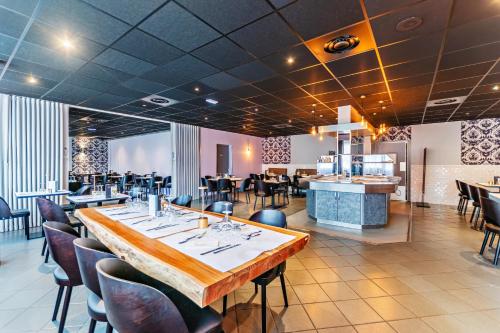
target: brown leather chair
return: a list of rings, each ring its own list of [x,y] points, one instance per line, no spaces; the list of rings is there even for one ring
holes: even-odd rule
[[[266,332],[267,321],[266,318],[266,288],[275,278],[279,277],[283,294],[285,308],[288,307],[288,302],[284,274],[286,267],[286,260],[253,280],[252,281],[255,285],[255,294],[258,290],[257,286],[261,286],[261,318],[262,322],[261,325],[262,332]],[[251,216],[249,220],[272,226],[283,228],[287,228],[286,216],[283,212],[276,210],[268,209],[266,210],[262,210],[255,213]],[[226,315],[227,301],[227,295],[223,297],[223,315]]]
[[[74,240],[74,245],[78,263],[83,283],[89,291],[89,294],[87,298],[87,307],[89,315],[91,319],[89,329],[89,333],[94,333],[97,321],[102,322],[107,322],[107,318],[98,278],[96,268],[96,264],[99,260],[107,258],[116,258],[116,256],[106,247],[100,242],[96,240],[88,238],[79,238]],[[111,325],[108,322],[106,331],[107,333],[111,333],[113,329]]]
[[[78,234],[81,234],[81,227],[85,225],[76,219],[71,220],[61,206],[47,199],[43,198],[36,198],[36,203],[42,218],[42,222],[49,221],[58,222],[66,224],[72,227],[78,229]],[[47,240],[45,238],[42,250],[42,256],[45,255],[45,263],[49,262],[48,261],[49,251],[46,251]],[[88,237],[88,232],[85,227],[85,236]]]
[[[30,210],[26,209],[11,210],[9,206],[5,200],[1,197],[0,198],[0,220],[9,220],[19,218],[23,218],[24,229],[26,237],[29,241],[29,224]]]
[[[222,317],[210,307],[200,308],[186,297],[172,288],[154,279],[139,271],[121,259],[102,259],[96,264],[99,280],[109,322],[113,327],[121,333],[169,333],[173,332],[180,333],[222,332]]]
[[[486,223],[484,229],[485,227],[485,234],[480,252],[479,252],[482,256],[491,233],[492,237],[489,243],[490,247],[492,246],[496,235],[500,235],[500,203],[488,198],[480,197],[483,213],[484,219]],[[499,237],[493,261],[494,266],[498,264],[500,253],[500,237]]]
[[[62,296],[65,288],[67,287],[58,331],[59,333],[63,332],[71,297],[73,287],[82,285],[82,281],[77,260],[73,241],[79,238],[79,234],[68,224],[57,222],[48,222],[44,222],[42,226],[44,231],[50,253],[58,266],[53,273],[55,281],[59,288],[52,318],[52,322],[56,320]]]

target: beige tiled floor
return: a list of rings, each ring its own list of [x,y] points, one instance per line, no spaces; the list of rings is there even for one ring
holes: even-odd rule
[[[312,240],[306,249],[287,261],[286,279],[289,307],[284,309],[281,289],[277,280],[267,290],[268,332],[373,333],[389,332],[408,333],[447,332],[457,333],[500,332],[500,269],[491,265],[492,249],[488,250],[485,259],[477,254],[482,240],[482,233],[470,229],[465,218],[456,214],[453,207],[434,206],[430,209],[415,209],[412,242],[378,245],[372,245],[319,233],[312,233]],[[55,332],[57,323],[49,321],[56,293],[51,274],[54,264],[44,265],[40,254],[41,240],[24,241],[21,234],[0,234],[0,332]],[[260,332],[260,293],[255,296],[253,286],[248,284],[228,296],[228,313],[224,320],[225,331],[239,333]],[[85,303],[86,290],[77,287],[70,309],[66,332],[85,332],[89,329]],[[292,214],[303,208],[303,201],[292,201],[287,213]],[[253,211],[246,205],[237,205],[236,213],[246,217]],[[212,304],[216,310],[221,311],[221,301]],[[98,324],[98,332],[103,332],[103,326]]]

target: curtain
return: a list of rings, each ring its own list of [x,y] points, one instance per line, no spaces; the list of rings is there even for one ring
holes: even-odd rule
[[[173,157],[172,180],[172,191],[173,195],[183,195],[185,194],[192,195],[194,199],[199,198],[200,174],[200,130],[197,126],[174,123],[173,122],[171,128]]]
[[[0,95],[0,117],[1,121],[0,128],[1,132],[0,145],[0,163],[2,170],[0,176],[0,195],[5,199],[12,209],[29,209],[31,213],[30,226],[40,226],[41,220],[34,199],[16,199],[15,192],[23,191],[34,191],[45,185],[48,179],[58,181],[59,188],[67,188],[68,140],[68,118],[69,106],[64,104],[25,97]],[[22,228],[22,220],[15,221],[15,229]],[[0,231],[4,231],[7,221],[0,225]],[[61,197],[52,197],[50,198],[60,203]]]

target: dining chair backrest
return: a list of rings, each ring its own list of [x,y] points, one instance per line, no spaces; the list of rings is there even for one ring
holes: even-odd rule
[[[164,333],[171,332],[188,333],[186,324],[175,304],[163,293],[147,284],[148,280],[142,273],[121,259],[102,259],[96,264],[98,277],[105,306],[107,319],[114,329],[122,333]]]
[[[202,177],[201,179],[200,177],[201,185],[201,186],[206,187],[208,187],[208,183],[207,179]]]
[[[209,178],[210,179],[206,179],[207,181],[208,192],[216,192],[217,190],[217,180]]]
[[[218,201],[211,204],[205,208],[205,211],[223,214],[225,214],[226,208],[231,212],[229,215],[232,215],[233,211],[233,205],[231,202],[225,201]]]
[[[219,191],[226,190],[231,190],[232,188],[232,181],[231,183],[230,179],[224,178],[220,178],[222,179],[218,179],[217,184],[217,188]]]
[[[11,217],[11,210],[9,206],[5,200],[1,197],[0,198],[0,219],[6,219]]]
[[[53,221],[67,224],[71,224],[69,218],[61,206],[50,200],[43,198],[36,198],[36,203],[43,220],[46,221]]]
[[[264,174],[260,174],[259,176],[260,180],[264,180],[265,179],[265,175]]]
[[[167,187],[167,185],[171,184],[171,181],[172,177],[170,176],[166,176],[165,178],[164,176],[163,183],[163,187]]]
[[[213,177],[209,175],[205,175],[204,177],[205,179],[209,179],[213,178]]]
[[[483,216],[486,222],[500,227],[500,203],[488,198],[481,197],[481,207],[483,210]]]
[[[278,210],[269,209],[266,209],[255,212],[249,219],[251,221],[258,222],[264,224],[277,227],[283,228],[287,228],[286,215],[282,212]]]
[[[468,184],[469,191],[471,198],[474,202],[479,203],[479,196],[478,187],[477,187],[473,185]]]
[[[107,258],[117,258],[104,244],[97,240],[89,238],[76,238],[73,242],[80,272],[83,284],[92,292],[101,298],[102,296],[96,270],[96,265],[99,260]]]
[[[251,183],[251,178],[245,178],[240,184],[240,186],[239,191],[241,192],[248,191],[250,189]]]
[[[272,194],[270,186],[263,180],[259,180],[254,182],[254,192],[257,194],[263,194],[267,196]]]
[[[90,194],[91,190],[92,187],[89,185],[84,185],[81,187],[72,194],[73,195],[77,196],[78,195],[85,195]]]
[[[179,206],[182,206],[190,208],[191,207],[192,197],[191,195],[181,195],[177,197],[171,203]]]
[[[460,181],[460,188],[462,189],[462,193],[469,201],[471,198],[471,197],[468,184],[464,182]]]
[[[53,259],[62,269],[66,274],[72,286],[82,285],[82,281],[74,247],[73,242],[74,240],[79,238],[79,235],[73,228],[66,224],[58,222],[49,221],[42,224],[49,250]]]
[[[455,181],[457,189],[460,193],[462,193],[459,180],[456,179]]]
[[[478,186],[477,188],[479,199],[482,197],[489,198],[489,193],[490,193],[486,188],[480,187]]]

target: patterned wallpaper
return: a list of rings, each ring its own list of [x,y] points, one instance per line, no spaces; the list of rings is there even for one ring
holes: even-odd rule
[[[411,126],[394,126],[392,127],[388,127],[386,133],[383,134],[377,139],[381,142],[389,142],[406,141],[410,141],[411,139]]]
[[[103,139],[82,137],[72,137],[72,172],[75,174],[81,174],[105,172],[108,172],[108,141]]]
[[[262,164],[290,164],[291,158],[291,141],[290,136],[279,136],[277,137],[271,137],[262,139]]]
[[[500,165],[500,118],[494,119],[485,119],[466,121],[461,122],[461,160],[463,164],[470,165],[482,165],[486,164],[495,165]]]

